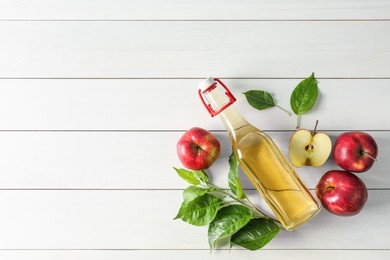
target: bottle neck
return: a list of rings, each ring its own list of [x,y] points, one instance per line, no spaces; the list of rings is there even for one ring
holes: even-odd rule
[[[234,105],[231,105],[228,107],[219,114],[220,117],[225,126],[225,127],[229,132],[234,133],[239,129],[243,127],[248,125],[248,123],[238,112],[235,108]]]
[[[218,114],[224,124],[226,128],[235,140],[237,130],[242,128],[250,124],[238,113],[233,104],[226,108]],[[213,108],[216,110],[221,107],[225,104],[227,99],[225,95],[217,88],[207,93],[206,96],[207,99]]]

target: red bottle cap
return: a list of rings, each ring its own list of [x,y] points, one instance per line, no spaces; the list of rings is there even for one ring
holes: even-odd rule
[[[208,78],[204,80],[199,84],[199,88],[198,93],[200,98],[206,109],[210,114],[213,117],[217,115],[236,101],[236,99],[232,94],[228,88],[217,78],[208,77]],[[221,107],[216,109],[212,108],[211,104],[207,103],[206,102],[203,95],[215,89],[216,88],[218,83],[225,89],[225,94],[228,98],[227,102]]]

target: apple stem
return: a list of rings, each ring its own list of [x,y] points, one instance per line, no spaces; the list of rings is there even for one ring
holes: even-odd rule
[[[275,104],[275,106],[279,108],[285,112],[290,116],[293,114],[289,111],[280,106]]]
[[[298,129],[299,128],[300,116],[301,115],[297,115],[296,122],[296,129]]]
[[[326,188],[326,191],[329,192],[333,191],[335,188],[334,186],[330,186]]]
[[[313,131],[313,135],[315,135],[317,131],[316,132],[317,128],[318,125],[319,121],[319,120],[316,120],[316,123]]]
[[[375,161],[377,161],[377,159],[373,157],[373,156],[368,153],[364,151],[361,151],[362,154],[366,155],[370,158]]]

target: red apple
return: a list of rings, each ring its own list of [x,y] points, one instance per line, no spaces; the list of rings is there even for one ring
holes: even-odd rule
[[[200,170],[209,168],[212,165],[219,155],[220,151],[220,143],[216,137],[208,131],[202,128],[194,127],[187,131],[180,139],[177,144],[177,153],[180,160],[185,167],[189,169],[196,170]]]
[[[324,174],[317,185],[315,191],[318,198],[321,202],[324,208],[335,215],[344,216],[352,216],[358,214],[362,209],[367,201],[368,195],[367,189],[364,183],[355,175],[347,171],[333,170]]]
[[[378,152],[378,148],[376,143],[372,136],[366,133],[362,132],[345,132],[340,135],[336,141],[334,149],[334,161],[342,168],[348,171],[357,172],[362,172],[366,171],[371,168],[373,164],[376,159]]]

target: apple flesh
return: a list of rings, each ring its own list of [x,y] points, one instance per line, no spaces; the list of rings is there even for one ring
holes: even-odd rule
[[[214,162],[218,157],[220,153],[220,143],[216,137],[208,131],[204,129],[198,127],[194,127],[187,131],[180,139],[177,144],[177,152],[179,159],[184,166],[189,169],[196,170],[200,170],[209,168]]]
[[[329,171],[323,175],[316,187],[315,191],[318,198],[321,202],[324,208],[335,215],[344,216],[352,216],[358,214],[364,206],[368,198],[368,193],[365,184],[355,175],[347,171],[333,170],[334,171]]]
[[[331,140],[327,134],[318,132],[312,133],[310,131],[303,129],[297,131],[291,136],[289,147],[289,151],[290,159],[293,165],[297,167],[301,167],[305,165],[310,166],[319,167],[323,165],[328,159],[332,149],[332,144]]]
[[[366,133],[362,132],[345,132],[340,135],[336,141],[334,149],[334,159],[335,163],[345,170],[353,172],[363,172],[369,170],[372,166],[376,160],[378,153],[378,148],[376,143],[372,136]]]

